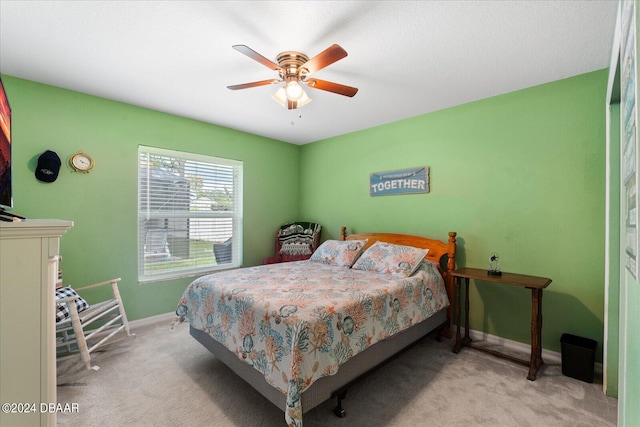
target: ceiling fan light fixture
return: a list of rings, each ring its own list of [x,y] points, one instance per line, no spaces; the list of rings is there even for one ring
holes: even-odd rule
[[[314,89],[321,90],[349,97],[353,97],[357,92],[357,88],[317,79],[307,79],[308,75],[324,68],[347,56],[347,52],[338,45],[334,44],[309,60],[307,55],[294,51],[281,52],[277,57],[277,63],[272,61],[245,45],[233,45],[234,49],[274,71],[278,72],[280,79],[270,79],[235,85],[226,87],[231,90],[244,89],[278,83],[285,83],[272,97],[285,108],[290,110],[299,108],[311,102],[302,87],[301,82]]]
[[[305,93],[304,91],[298,82],[294,80],[292,80],[286,83],[285,90],[286,96],[288,100],[293,101],[298,101],[302,98]]]
[[[294,100],[288,99],[285,87],[281,87],[276,93],[272,95],[273,99],[285,108],[290,110],[299,108],[307,104],[313,100],[307,96],[305,92],[301,88],[302,94],[298,100]]]
[[[301,97],[297,102],[297,107],[301,107],[311,102],[312,100],[312,99],[308,97],[304,91],[303,92]]]

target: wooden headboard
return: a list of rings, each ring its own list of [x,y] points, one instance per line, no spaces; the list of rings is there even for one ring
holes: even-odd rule
[[[365,250],[374,243],[378,241],[421,248],[430,249],[425,258],[426,259],[442,265],[443,256],[447,256],[445,273],[455,269],[456,239],[457,232],[449,232],[448,242],[441,241],[413,235],[382,233],[370,233],[346,234],[346,227],[341,227],[339,240],[359,240],[366,239],[368,240],[365,246]]]
[[[413,235],[384,233],[368,233],[346,234],[346,227],[341,227],[339,240],[368,240],[364,250],[377,241],[428,249],[429,249],[425,259],[429,260],[438,264],[444,279],[450,303],[448,310],[449,325],[453,324],[454,279],[448,272],[455,270],[456,240],[457,232],[448,232],[448,242]],[[450,331],[448,327],[444,331],[445,336],[450,337]]]

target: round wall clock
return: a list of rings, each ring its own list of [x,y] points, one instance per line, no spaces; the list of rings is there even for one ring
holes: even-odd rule
[[[94,159],[89,155],[81,151],[72,156],[70,159],[70,164],[73,169],[78,172],[82,172],[87,173],[94,167],[95,163]]]

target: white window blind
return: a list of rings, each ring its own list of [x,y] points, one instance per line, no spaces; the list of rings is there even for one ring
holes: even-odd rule
[[[140,146],[138,152],[138,279],[140,283],[192,276],[215,270],[238,267],[242,264],[242,162],[176,151]]]

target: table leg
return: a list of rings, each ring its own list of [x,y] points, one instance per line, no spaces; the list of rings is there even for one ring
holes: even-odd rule
[[[469,307],[470,303],[469,292],[469,285],[470,279],[465,277],[465,335],[463,340],[463,344],[467,344],[472,341],[470,337],[469,330]]]
[[[538,349],[537,358],[538,368],[543,364],[542,355],[542,336],[541,338],[543,322],[542,309],[542,300],[543,290],[538,288],[537,310],[538,326],[538,338],[537,351]]]
[[[461,278],[455,277],[454,294],[454,308],[455,312],[454,317],[456,324],[456,338],[454,346],[452,351],[458,354],[461,348],[460,317],[460,295],[461,289],[460,284]]]
[[[541,355],[542,345],[541,333],[542,329],[542,289],[531,288],[532,292],[532,309],[531,332],[531,348],[530,367],[527,379],[534,381],[536,378],[537,373],[543,362]]]

